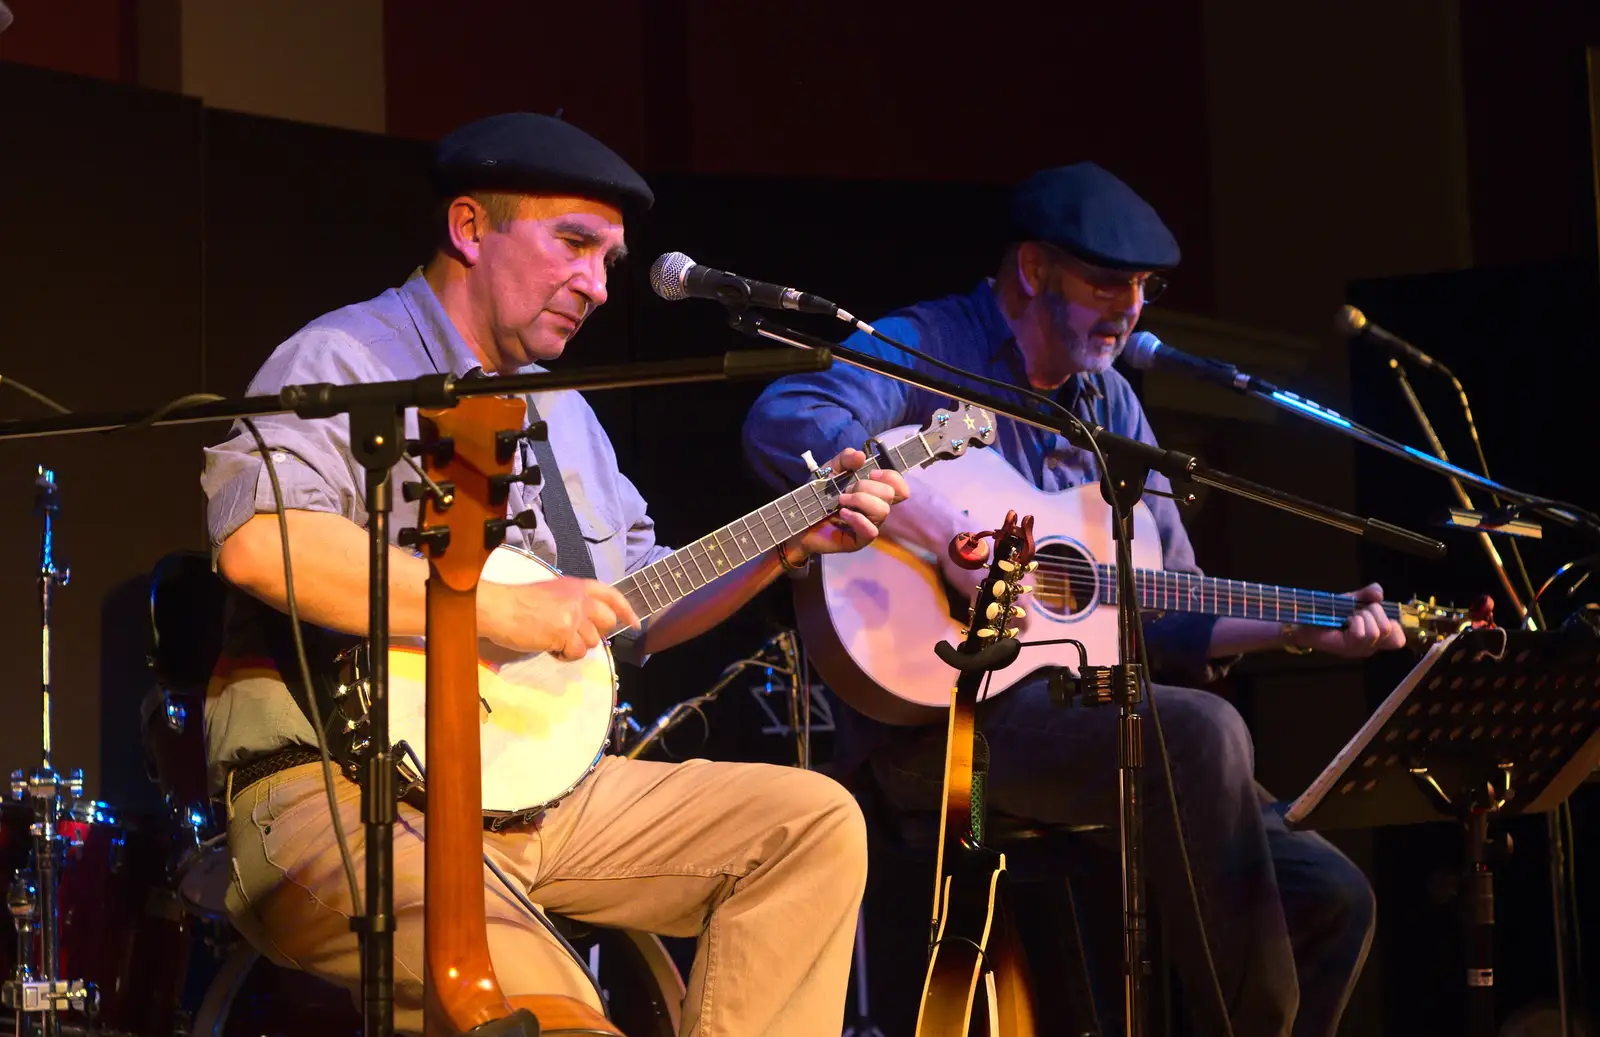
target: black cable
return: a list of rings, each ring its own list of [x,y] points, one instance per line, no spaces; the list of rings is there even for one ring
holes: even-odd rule
[[[580,954],[546,916],[534,905],[521,888],[510,879],[486,851],[482,856],[486,865],[520,904],[569,954],[578,965],[593,988],[604,1013],[609,1017],[609,1006],[608,999],[597,977]],[[414,748],[408,744],[401,743],[404,752],[409,758],[418,776],[426,783],[425,767]]]
[[[971,372],[902,343],[874,328],[868,333],[873,337],[910,355],[945,371],[994,388],[1016,393],[1052,408],[1071,419],[1086,437],[1093,438],[1084,424],[1077,416],[1054,399],[1031,389],[1018,386],[1012,383]],[[1103,469],[1104,459],[1097,444],[1094,451],[1100,458]]]
[[[354,865],[339,810],[330,754],[301,631],[293,580],[287,516],[280,483],[266,443],[252,419],[242,417],[242,422],[255,440],[273,491],[275,508],[282,548],[287,613],[301,676],[321,757],[323,780],[334,832],[352,899],[352,914],[358,913],[363,902]],[[199,402],[194,396],[183,399]]]
[[[1571,919],[1570,932],[1573,950],[1574,989],[1581,991],[1588,989],[1584,982],[1583,948],[1577,884],[1569,879],[1567,886]],[[1578,873],[1575,853],[1576,845],[1570,796],[1558,807],[1558,820],[1564,820],[1567,872],[1570,877]]]
[[[1161,761],[1191,905],[1199,928],[1211,987],[1228,1037],[1234,1037],[1230,1013],[1222,990],[1199,899],[1183,827],[1178,818],[1175,787],[1163,729],[1151,687],[1148,659],[1139,604],[1137,596],[1123,604],[1119,595],[1119,604],[1133,610],[1134,628],[1140,632],[1136,640],[1146,701],[1150,703],[1152,720],[1157,734],[1158,754]],[[913,356],[946,370],[991,386],[1017,392],[1028,398],[1041,402],[1071,420],[1088,440],[1093,448],[1102,478],[1108,478],[1109,467],[1102,449],[1083,421],[1069,409],[1054,399],[1028,389],[966,371],[898,342],[874,329],[870,335]],[[1109,494],[1115,522],[1122,523],[1126,516],[1117,494]]]
[[[1161,763],[1171,811],[1191,905],[1200,935],[1213,996],[1220,1011],[1225,1033],[1232,1037],[1231,1014],[1222,988],[1200,902],[1187,846],[1187,841],[1177,803],[1177,795],[1162,723],[1150,680],[1147,647],[1142,633],[1138,640],[1141,665],[1147,698],[1151,707],[1151,715],[1157,738],[1158,754]]]
[[[519,886],[511,881],[486,852],[483,857],[487,866],[528,913],[532,916],[553,936],[575,961],[593,988],[604,1014],[610,1019],[609,1001],[596,974],[581,955],[547,917],[539,911]]]
[[[104,434],[110,435],[136,431],[152,427],[159,421],[171,413],[189,406],[211,402],[224,402],[226,398],[215,394],[205,393],[195,393],[179,397],[164,404],[144,417],[134,422],[114,428],[106,430]],[[250,418],[239,419],[253,429]]]
[[[54,400],[15,379],[0,375],[0,384],[9,384],[19,391],[50,408],[59,414],[68,415],[72,412]]]

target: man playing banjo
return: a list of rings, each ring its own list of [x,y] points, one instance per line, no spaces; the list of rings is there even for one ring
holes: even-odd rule
[[[540,906],[583,921],[699,939],[684,1010],[684,1032],[753,1035],[838,1034],[866,859],[862,817],[848,793],[826,777],[793,768],[697,761],[673,765],[607,756],[575,791],[532,823],[484,834],[484,850]],[[513,113],[457,129],[438,146],[434,171],[440,199],[436,253],[404,286],[316,319],[278,347],[249,386],[254,395],[295,383],[389,381],[429,374],[515,374],[560,356],[589,313],[606,301],[608,271],[624,254],[624,218],[649,208],[653,194],[636,172],[598,141],[554,118]],[[234,866],[227,907],[238,930],[272,959],[357,990],[360,959],[312,728],[289,686],[283,563],[271,484],[252,436],[240,428],[208,452],[203,480],[218,568],[231,586],[226,647],[204,709],[212,785],[228,799],[228,843]],[[578,393],[529,396],[530,417],[548,421],[549,444],[525,444],[521,465],[539,464],[543,486],[512,485],[509,512],[536,511],[536,529],[508,529],[508,540],[570,575],[524,586],[485,584],[479,594],[479,633],[508,649],[582,659],[610,630],[639,620],[612,582],[665,556],[640,495],[620,472],[608,437]],[[285,497],[298,608],[309,623],[343,634],[365,633],[367,568],[363,476],[350,451],[347,420],[258,419]],[[840,499],[841,510],[697,591],[617,643],[618,654],[636,661],[708,630],[809,555],[863,547],[907,489],[899,475],[869,474]],[[595,1002],[577,963],[513,900],[492,890],[488,900],[491,955],[506,994],[561,993]],[[404,803],[395,831],[397,1030],[421,1031],[424,815]],[[423,634],[425,561],[395,547],[391,550],[390,625],[396,638]],[[338,807],[357,856],[362,848],[358,785],[338,776]],[[396,494],[394,532],[414,523],[416,506]],[[835,472],[860,468],[864,455],[847,449],[832,461]]]

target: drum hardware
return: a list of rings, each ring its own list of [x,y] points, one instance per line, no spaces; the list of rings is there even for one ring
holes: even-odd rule
[[[51,663],[52,607],[56,589],[68,585],[71,569],[56,562],[53,528],[61,506],[54,471],[39,464],[35,484],[35,512],[42,520],[39,586],[41,613],[42,766],[12,771],[12,797],[32,805],[32,852],[29,867],[20,870],[8,891],[8,907],[17,923],[18,939],[16,963],[10,976],[0,987],[0,1003],[15,1011],[17,1037],[33,1031],[32,1017],[37,1013],[44,1037],[60,1037],[59,1011],[76,1009],[87,1013],[92,1020],[99,1008],[99,996],[92,983],[60,977],[60,925],[58,891],[65,841],[57,822],[95,820],[103,811],[103,804],[80,805],[84,786],[81,768],[62,774],[52,764],[52,682]]]

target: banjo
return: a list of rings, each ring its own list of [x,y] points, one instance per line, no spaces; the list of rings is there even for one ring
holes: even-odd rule
[[[480,638],[477,668],[484,817],[491,829],[527,820],[564,799],[596,768],[610,742],[618,687],[617,670],[607,641],[577,660],[563,661],[547,653],[520,654]],[[855,486],[856,473],[834,476],[822,471],[807,484],[613,583],[643,621],[839,510],[839,496]],[[394,638],[388,656],[391,735],[403,782],[410,788],[426,788],[426,646],[423,640]],[[872,440],[862,474],[885,468],[906,470],[965,455],[970,446],[988,446],[995,439],[994,419],[987,410],[967,405],[936,412],[928,424],[890,446]],[[361,645],[340,655],[338,684],[332,690],[348,758],[367,752],[365,648]],[[560,571],[526,551],[500,543],[488,555],[480,579],[508,585],[527,585],[558,578]],[[457,449],[446,464],[436,465],[427,451],[429,478],[464,488],[492,477],[472,469],[472,460]],[[437,515],[437,503],[427,495],[418,521],[424,525]]]

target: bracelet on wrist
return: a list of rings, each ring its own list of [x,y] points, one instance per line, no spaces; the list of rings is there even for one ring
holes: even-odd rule
[[[1313,649],[1297,644],[1294,639],[1296,631],[1300,628],[1291,623],[1284,623],[1280,631],[1281,645],[1285,652],[1295,655],[1305,655],[1312,654]]]
[[[803,562],[795,563],[790,560],[788,553],[788,544],[784,542],[777,545],[774,549],[783,571],[794,576],[803,575],[809,571],[813,556],[802,548]]]

